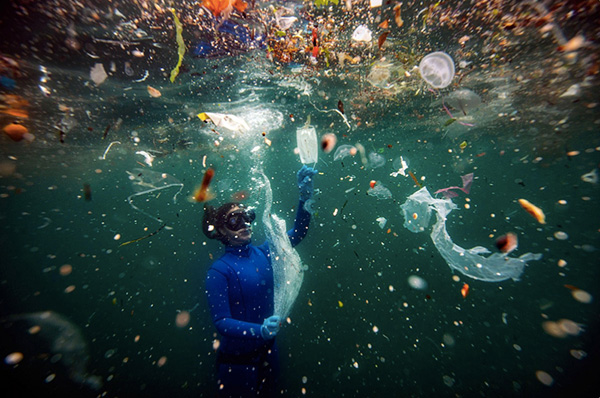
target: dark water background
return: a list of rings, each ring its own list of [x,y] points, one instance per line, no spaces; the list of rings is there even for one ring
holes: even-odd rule
[[[20,94],[32,103],[30,130],[37,135],[33,144],[15,143],[1,136],[2,165],[16,164],[16,169],[0,178],[1,318],[49,310],[63,315],[83,333],[89,355],[86,374],[100,377],[103,385],[97,392],[70,381],[61,358],[48,359],[40,347],[37,367],[1,365],[3,383],[14,397],[34,389],[44,395],[138,397],[213,397],[216,330],[211,323],[204,292],[204,273],[222,250],[218,243],[205,239],[199,227],[203,206],[188,200],[204,174],[202,159],[216,171],[217,202],[224,202],[231,193],[247,189],[256,200],[250,176],[253,146],[261,145],[262,168],[272,180],[275,209],[291,224],[297,203],[295,174],[301,165],[295,152],[295,133],[310,115],[319,135],[334,131],[340,144],[362,143],[367,151],[381,153],[387,161],[380,169],[365,167],[358,157],[333,162],[333,154],[320,153],[315,210],[308,237],[296,248],[309,269],[288,323],[278,336],[282,362],[281,386],[285,395],[323,397],[438,396],[597,396],[599,273],[598,185],[582,181],[580,176],[599,166],[598,110],[583,105],[598,101],[597,86],[585,89],[580,102],[557,99],[574,81],[563,78],[553,90],[533,70],[550,62],[543,57],[527,60],[525,45],[516,48],[511,66],[474,72],[465,82],[484,97],[484,123],[470,130],[444,134],[446,116],[433,94],[388,96],[372,89],[364,80],[369,65],[348,74],[349,79],[329,79],[312,72],[299,78],[286,66],[273,67],[260,50],[229,59],[185,61],[189,69],[207,72],[199,78],[184,72],[174,86],[160,76],[159,68],[173,63],[173,48],[155,50],[164,57],[155,62],[151,80],[135,85],[121,76],[112,77],[99,88],[83,85],[94,62],[36,54],[27,58],[12,44],[3,49],[4,55],[18,54],[27,74],[19,83]],[[393,161],[402,155],[431,192],[460,182],[461,174],[475,173],[471,194],[452,199],[460,207],[448,216],[447,229],[456,244],[467,248],[480,245],[495,251],[494,238],[512,230],[520,236],[517,256],[527,252],[543,253],[542,260],[529,262],[520,281],[482,282],[461,275],[458,283],[426,233],[414,234],[404,228],[400,206],[417,188],[410,178],[390,176]],[[163,220],[168,226],[149,238],[122,247],[118,244],[155,232],[162,224],[132,209],[126,198],[135,192],[126,172],[143,166],[136,150],[161,149],[169,154],[154,160],[152,171],[169,174],[185,185],[174,204],[175,187],[133,202]],[[248,114],[265,109],[250,137],[227,138],[215,147],[215,134],[194,115],[201,111]],[[569,319],[582,325],[583,333],[559,339],[544,332],[542,321]],[[56,104],[73,106],[76,125],[62,145],[52,126],[62,120]],[[36,68],[42,61],[52,70],[53,97],[45,98],[38,92]],[[526,198],[545,210],[548,224],[540,225],[519,207],[518,198]],[[335,108],[339,99],[356,115],[350,132],[337,114],[316,111]],[[370,180],[379,180],[392,191],[393,198],[383,201],[366,194]],[[495,103],[491,92],[504,83],[511,87],[510,103]],[[590,304],[575,301],[565,283],[587,291],[594,297]],[[416,274],[428,282],[427,290],[413,290],[406,280]],[[174,325],[177,313],[191,310],[191,323],[182,329]],[[306,82],[312,93],[308,96],[279,82]],[[528,30],[529,41],[540,40],[539,53],[555,47]],[[555,383],[548,387],[536,379],[538,369],[551,375]],[[147,97],[146,83],[162,89],[161,99]],[[441,46],[442,31],[434,31],[429,46]],[[110,128],[106,141],[101,138],[106,125],[113,125],[122,117],[122,126]],[[74,267],[71,275],[61,276],[58,269],[66,263]],[[15,351],[6,338],[0,357]],[[260,133],[266,128],[272,146],[266,148]],[[254,241],[261,244],[264,236],[257,222]],[[83,184],[91,186],[92,200],[84,200]],[[569,350],[584,350],[588,355],[579,361]],[[519,84],[513,73],[526,75],[533,80]],[[100,159],[110,141],[122,142]],[[459,292],[465,281],[471,293],[464,299]],[[508,109],[515,119],[493,116]],[[389,220],[382,230],[375,220],[381,216]],[[568,240],[555,239],[556,231],[567,232]],[[454,40],[441,48],[459,51]],[[57,374],[53,381],[43,382],[49,374]],[[136,145],[132,131],[142,140]],[[175,144],[187,139],[192,145]]]

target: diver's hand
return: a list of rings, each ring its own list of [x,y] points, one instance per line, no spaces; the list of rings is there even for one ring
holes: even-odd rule
[[[298,182],[298,186],[300,193],[300,200],[305,201],[312,197],[314,188],[313,187],[313,176],[319,172],[316,169],[303,165],[301,169],[297,173]]]
[[[265,319],[261,327],[261,333],[262,337],[266,340],[270,340],[274,338],[280,329],[281,323],[281,317],[274,315],[266,319]]]

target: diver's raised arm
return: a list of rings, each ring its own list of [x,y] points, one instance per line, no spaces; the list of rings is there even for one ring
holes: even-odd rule
[[[287,232],[293,247],[295,246],[306,236],[310,221],[310,214],[304,207],[305,202],[311,198],[314,190],[313,183],[313,178],[318,172],[316,169],[303,165],[297,174],[299,193],[300,196],[296,216],[293,228]]]

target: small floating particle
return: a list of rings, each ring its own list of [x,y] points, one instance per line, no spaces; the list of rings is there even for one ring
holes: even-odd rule
[[[582,303],[591,303],[592,301],[592,295],[589,293],[583,290],[579,289],[576,289],[571,291],[571,293],[574,299]]]
[[[338,304],[339,308],[342,308],[344,304],[342,303],[344,302],[338,301]]]
[[[327,133],[322,136],[321,141],[321,146],[322,150],[326,153],[330,153],[335,147],[337,142],[337,138],[335,134],[331,133]]]
[[[469,293],[470,287],[469,289],[469,285],[465,283],[461,289],[461,296],[462,294],[463,298],[466,298]]]
[[[506,234],[497,238],[495,243],[497,248],[504,253],[510,253],[515,250],[518,246],[518,239],[515,233],[510,232]]]
[[[576,336],[580,334],[583,330],[583,328],[577,323],[571,320],[567,319],[560,319],[560,320],[556,322],[561,329],[562,330],[567,334],[569,335]]]
[[[161,356],[157,362],[157,366],[160,367],[164,366],[166,364],[167,358],[166,356],[162,356],[162,358]]]
[[[564,338],[568,335],[567,334],[560,326],[557,322],[551,321],[545,321],[542,323],[542,327],[545,332],[551,336],[559,338]]]
[[[373,330],[374,333],[378,333],[379,331],[378,327],[377,326],[373,326],[372,330]]]
[[[420,290],[424,290],[427,289],[428,285],[426,281],[422,278],[416,275],[410,275],[407,280],[410,287],[414,289]]]
[[[114,235],[113,239],[115,240],[119,240],[121,239],[121,235],[117,233],[117,234]]]
[[[147,88],[147,90],[150,96],[156,98],[161,97],[162,94],[161,93],[159,90],[152,87],[148,85]]]
[[[562,268],[566,266],[568,262],[563,259],[559,259],[557,265],[558,263],[558,266]]]
[[[4,362],[8,365],[15,365],[22,361],[24,357],[22,353],[20,352],[14,352],[9,354],[4,358]]]
[[[580,154],[580,151],[574,150],[572,151],[567,152],[567,156],[571,157],[576,156]]]
[[[70,285],[66,287],[64,291],[66,293],[70,293],[74,291],[75,289],[75,285]]]
[[[570,352],[571,355],[575,358],[579,360],[580,360],[586,357],[587,355],[587,353],[585,351],[581,350],[571,349]]]
[[[220,340],[216,339],[213,342],[212,346],[215,351],[220,347]]]
[[[63,264],[59,269],[59,271],[60,275],[65,276],[71,274],[72,270],[72,266],[69,264]]]
[[[518,199],[518,201],[522,208],[528,212],[531,215],[541,224],[545,224],[545,215],[541,208],[538,207],[533,204],[527,200],[525,199]]]
[[[177,314],[176,319],[176,326],[180,328],[182,328],[188,325],[190,320],[190,313],[187,311],[182,311]]]
[[[134,343],[135,341],[136,343],[140,341],[141,336],[140,335],[136,335],[134,339]]]
[[[536,378],[543,384],[547,386],[551,386],[554,382],[553,378],[547,373],[543,371],[539,370],[534,374],[536,374]]]
[[[557,231],[554,233],[554,237],[559,240],[564,240],[568,239],[568,234],[562,231]]]

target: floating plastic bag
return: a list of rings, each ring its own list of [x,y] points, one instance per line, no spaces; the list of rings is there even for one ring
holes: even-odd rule
[[[132,208],[137,211],[161,223],[166,222],[158,215],[153,215],[149,213],[151,208],[153,212],[160,211],[165,212],[163,203],[159,206],[152,206],[152,202],[151,198],[157,199],[162,190],[169,189],[177,190],[172,198],[174,204],[176,201],[177,197],[183,188],[184,184],[169,174],[145,169],[136,168],[132,172],[126,171],[134,189],[135,193],[127,197],[127,201]],[[134,198],[145,197],[143,209],[134,204]]]
[[[452,58],[447,54],[443,52],[435,52],[427,55],[422,59],[419,65],[419,71],[423,79],[432,86],[439,89],[447,87],[451,82],[455,73],[455,67]]]
[[[303,164],[315,164],[318,160],[318,143],[317,138],[316,131],[314,127],[310,125],[310,115],[305,125],[301,128],[297,129],[297,144],[299,151],[300,159]]]
[[[249,125],[241,118],[235,115],[215,113],[204,112],[197,115],[202,121],[211,120],[216,126],[225,128],[231,131],[236,132],[244,133],[249,131],[250,129]]]
[[[458,207],[449,199],[433,199],[425,186],[407,198],[406,202],[401,206],[405,220],[404,226],[412,232],[416,233],[424,231],[428,226],[432,211],[436,211],[436,220],[430,236],[435,246],[451,268],[471,278],[488,282],[499,282],[510,278],[517,281],[522,273],[527,262],[533,260],[539,260],[542,256],[541,254],[527,253],[518,258],[510,257],[503,253],[495,253],[487,257],[481,255],[491,253],[485,247],[477,246],[470,249],[465,249],[455,244],[447,232],[445,223],[448,214]]]
[[[392,198],[392,194],[390,190],[386,187],[379,181],[377,181],[373,188],[369,188],[367,191],[367,195],[373,196],[380,200],[387,200]]]
[[[263,215],[263,222],[267,239],[269,243],[269,248],[274,280],[274,315],[278,315],[283,319],[287,318],[297,297],[303,281],[304,271],[308,268],[302,265],[301,259],[297,252],[292,246],[286,229],[285,220],[281,219],[271,212],[271,207],[273,198],[270,182],[262,170],[255,168],[254,172],[259,173],[262,180],[265,196],[265,207]]]
[[[355,30],[352,35],[352,40],[360,42],[370,42],[372,39],[372,33],[368,28],[366,25],[359,25]]]
[[[460,110],[463,114],[465,116],[475,109],[479,107],[482,103],[481,99],[477,94],[472,91],[468,89],[460,89],[451,93],[445,97],[445,102],[455,109]]]

